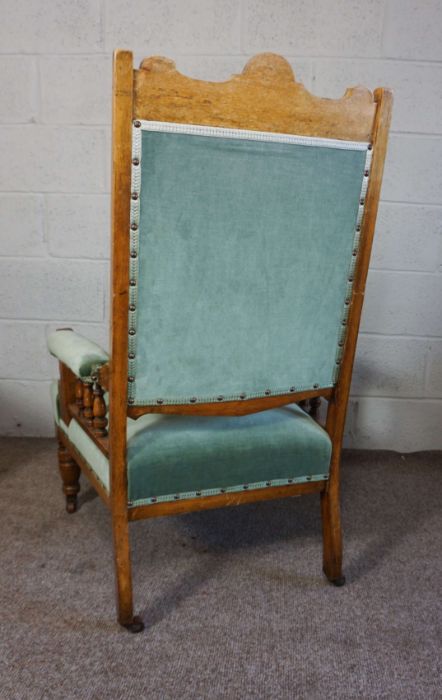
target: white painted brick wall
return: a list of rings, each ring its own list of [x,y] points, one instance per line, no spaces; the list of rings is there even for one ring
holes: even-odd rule
[[[104,130],[99,128],[89,129],[78,127],[67,127],[32,125],[20,126],[2,126],[0,133],[0,152],[4,154],[9,153],[9,158],[0,158],[0,191],[41,192],[103,192],[105,187],[104,162]]]
[[[42,121],[46,124],[69,124],[73,125],[100,124],[111,124],[111,103],[109,99],[112,83],[112,59],[110,55],[91,55],[87,56],[45,56],[40,59],[41,105]]]
[[[56,320],[68,319],[78,321],[85,320],[102,321],[104,304],[104,265],[96,261],[82,261],[50,258],[46,259],[24,258],[11,258],[0,259],[0,278],[3,289],[0,298],[0,318],[26,320],[33,319]]]
[[[23,255],[45,257],[47,253],[44,237],[44,200],[42,194],[4,193],[0,193],[0,256],[15,256],[19,257]]]
[[[45,196],[46,226],[46,239],[48,253],[55,257],[89,258],[96,259],[110,258],[110,211],[108,195],[82,194],[49,194]]]
[[[241,2],[233,0],[162,0],[161,2],[137,0],[134,2],[106,2],[105,17],[105,49],[110,52],[117,46],[128,46],[134,51],[140,51],[145,55],[152,53],[169,54],[180,53],[201,55],[212,54],[236,54],[240,52],[241,38]]]
[[[253,53],[271,50],[287,55],[299,80],[316,94],[336,98],[351,84],[388,85],[395,91],[393,129],[355,369],[346,435],[348,446],[403,450],[442,449],[442,43],[440,37],[442,6],[440,0],[286,0],[134,0],[130,3],[114,0],[18,0],[5,6],[0,25],[0,69],[2,93],[0,108],[0,388],[0,434],[47,435],[53,432],[47,382],[57,374],[56,362],[46,354],[45,335],[58,326],[72,326],[107,347],[110,165],[111,51],[118,46],[133,49],[137,61],[156,52],[174,58],[183,72],[201,79],[222,80],[239,71]]]
[[[18,54],[32,54],[79,53],[103,51],[102,0],[32,0],[16,0],[9,2],[2,1],[1,53]]]

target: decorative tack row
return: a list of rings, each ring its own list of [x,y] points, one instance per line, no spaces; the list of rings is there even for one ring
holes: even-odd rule
[[[135,401],[136,357],[136,316],[138,296],[138,257],[139,235],[140,203],[141,177],[141,122],[136,119],[133,123],[132,138],[132,160],[131,183],[130,222],[130,270],[129,293],[129,305],[128,310],[129,318],[128,367],[128,404],[133,405]]]
[[[240,400],[250,399],[262,397],[263,393],[267,396],[273,395],[277,396],[304,391],[313,390],[318,390],[320,387],[319,383],[306,387],[304,386],[299,388],[292,386],[286,390],[280,390],[274,391],[267,389],[263,392],[254,393],[248,396],[245,392],[242,392],[238,395]],[[232,397],[230,396],[226,397],[222,395],[218,395],[215,400],[204,397],[198,397],[192,396],[184,403],[188,402],[192,404],[198,403],[218,402],[239,400],[237,396]],[[166,401],[162,398],[157,398],[155,403],[162,406]],[[135,381],[134,377],[129,376],[128,379],[129,383]],[[322,387],[324,389],[330,387]],[[174,400],[173,403],[177,403]]]
[[[141,170],[142,143],[141,138],[142,128],[147,129],[151,127],[156,130],[149,122],[134,120],[132,134],[132,163],[131,186],[130,227],[130,249],[129,312],[128,387],[128,404],[135,405],[136,367],[136,324],[138,273],[138,257],[140,210]],[[359,204],[352,249],[352,253],[347,280],[347,286],[341,323],[341,331],[338,340],[332,386],[336,384],[339,373],[347,331],[347,324],[349,312],[351,305],[354,277],[358,256],[360,235],[371,164],[372,144],[366,144],[366,158],[360,195]],[[319,383],[312,386],[297,387],[292,386],[287,390],[277,390],[265,389],[263,393],[254,392],[247,398],[253,398],[262,396],[279,395],[314,389],[319,389]],[[239,400],[244,400],[248,395],[242,391],[237,397],[225,397],[221,394],[213,398],[189,397],[189,403]],[[182,398],[178,401],[157,398],[155,402],[159,405],[166,403],[188,403]],[[173,132],[184,125],[170,125]],[[351,147],[341,143],[336,147]],[[359,150],[363,144],[358,144]]]
[[[338,379],[347,332],[348,318],[351,305],[353,289],[354,275],[357,263],[360,245],[360,235],[361,231],[369,179],[372,155],[372,143],[367,145],[366,157],[360,195],[352,249],[352,254],[347,279],[347,286],[342,317],[341,318],[341,331],[339,336],[335,361],[335,367],[333,375],[333,384],[335,385]]]
[[[128,507],[134,507],[144,505],[152,505],[156,503],[176,501],[199,497],[203,497],[215,495],[267,488],[294,484],[328,480],[329,474],[321,474],[319,475],[309,475],[300,477],[284,478],[246,484],[242,484],[223,488],[202,489],[189,492],[180,493],[157,496],[153,496],[148,498],[128,501]]]

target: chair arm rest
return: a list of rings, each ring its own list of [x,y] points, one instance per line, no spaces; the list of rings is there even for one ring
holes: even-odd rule
[[[47,341],[49,352],[65,365],[78,377],[84,380],[91,380],[91,376],[98,367],[108,362],[109,358],[108,353],[95,343],[75,332],[71,330],[59,330],[50,334]]]

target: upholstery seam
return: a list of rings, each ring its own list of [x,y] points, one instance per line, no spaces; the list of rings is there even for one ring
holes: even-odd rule
[[[340,371],[343,354],[348,331],[348,319],[351,303],[346,304],[346,300],[352,300],[352,296],[354,283],[354,275],[359,256],[360,248],[360,239],[365,208],[365,203],[370,174],[372,155],[372,148],[367,144],[366,156],[359,199],[359,203],[352,246],[352,254],[349,265],[347,275],[347,286],[341,320],[341,328],[339,333],[333,372],[333,386],[337,383]]]
[[[319,475],[309,475],[301,477],[286,478],[280,479],[271,479],[267,481],[263,481],[237,485],[223,488],[223,487],[204,489],[186,492],[181,492],[159,496],[154,496],[142,499],[133,499],[128,502],[128,507],[133,507],[145,505],[153,505],[157,503],[174,501],[216,495],[241,492],[251,490],[302,483],[329,480],[329,474],[321,474]]]
[[[141,160],[142,154],[141,129],[132,125],[132,151],[130,209],[130,227],[129,288],[128,333],[128,403],[132,405],[135,401],[136,384],[135,380],[136,374],[136,344],[138,287],[139,277],[139,268],[138,264],[139,246],[140,199],[141,189]]]
[[[158,397],[150,398],[140,401],[134,400],[133,405],[141,405],[145,406],[162,404],[165,405],[184,405],[202,403],[223,403],[228,401],[247,400],[271,396],[276,396],[287,395],[291,393],[295,394],[304,391],[319,391],[333,388],[334,384],[332,383],[323,386],[317,385],[294,385],[294,386],[271,390],[268,389],[256,392],[230,394],[219,396],[193,396],[185,398],[173,398],[163,399]]]
[[[317,146],[342,149],[347,150],[366,150],[369,142],[339,140],[317,137],[311,137],[273,132],[267,132],[187,124],[177,123],[142,120],[136,120],[140,124],[139,129],[147,131],[205,136],[217,138],[231,138],[239,140],[246,140],[270,142],[299,145],[312,146]]]

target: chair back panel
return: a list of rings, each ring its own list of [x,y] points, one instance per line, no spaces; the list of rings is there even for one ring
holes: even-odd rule
[[[358,246],[371,151],[368,142],[295,137],[285,134],[173,124],[138,120],[133,126],[129,340],[129,403],[133,405],[183,404],[238,400],[334,386],[337,380]]]

